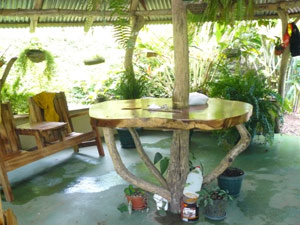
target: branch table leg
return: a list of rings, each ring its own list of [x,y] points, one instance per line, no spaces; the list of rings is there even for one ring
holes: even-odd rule
[[[248,131],[243,124],[241,124],[236,126],[237,129],[241,137],[239,141],[228,153],[222,160],[219,164],[211,173],[204,177],[204,179],[203,183],[206,184],[210,183],[226,170],[226,168],[230,166],[236,157],[243,151],[247,148],[250,143],[251,139],[251,136]]]
[[[163,177],[159,171],[154,165],[145,152],[143,148],[140,140],[138,134],[134,128],[128,128],[132,136],[136,146],[137,151],[140,157],[144,162],[146,166],[147,166],[149,170],[157,179],[164,188],[168,188],[168,186],[167,182],[164,177]]]
[[[104,127],[103,128],[104,138],[114,165],[114,167],[116,171],[122,178],[136,186],[153,193],[156,193],[163,197],[169,201],[171,200],[171,195],[170,191],[165,188],[158,186],[141,179],[137,177],[131,173],[129,171],[125,166],[117,150],[114,138],[114,133],[112,128]]]
[[[168,184],[170,188],[171,196],[170,208],[171,212],[176,214],[180,213],[180,203],[183,192],[184,187],[189,169],[189,130],[174,130],[173,133],[173,139],[171,148],[170,161],[168,171]]]

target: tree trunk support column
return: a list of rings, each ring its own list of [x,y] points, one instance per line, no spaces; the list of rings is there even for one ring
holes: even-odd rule
[[[133,63],[132,64],[134,50],[135,46],[139,31],[141,30],[145,23],[144,17],[140,16],[133,16],[132,19],[133,20],[132,24],[132,28],[130,37],[128,41],[128,45],[126,49],[124,63],[125,71],[130,74],[134,74]]]
[[[179,109],[188,107],[189,95],[189,65],[187,27],[186,6],[182,0],[172,0],[172,12],[173,34],[174,43],[175,75],[173,98],[173,108]],[[189,156],[189,130],[177,130],[173,132],[173,140],[171,148],[171,154],[168,172],[168,186],[170,187],[171,195],[170,209],[172,213],[180,213],[180,203],[189,168],[188,158]]]
[[[115,169],[116,171],[122,178],[136,186],[141,188],[149,192],[158,194],[166,199],[170,202],[170,211],[174,213],[180,213],[180,201],[183,193],[183,189],[186,181],[186,176],[189,170],[188,162],[189,158],[188,149],[189,142],[188,141],[189,135],[188,131],[175,130],[173,136],[173,140],[171,148],[171,154],[169,166],[167,183],[155,167],[143,149],[137,133],[134,129],[130,128],[129,129],[133,137],[139,154],[151,173],[154,175],[161,184],[161,186],[158,186],[141,179],[132,174],[125,166],[117,150],[114,138],[114,133],[112,128],[103,127],[104,138]],[[208,184],[217,178],[227,167],[231,165],[235,158],[248,147],[251,137],[244,125],[242,124],[236,126],[241,138],[237,145],[233,147],[215,169],[209,174],[204,177],[204,184]]]
[[[141,188],[152,193],[156,193],[160,195],[169,201],[170,201],[171,197],[170,191],[166,188],[158,186],[143,180],[139,178],[134,175],[127,169],[122,161],[120,156],[116,147],[114,136],[114,132],[112,128],[104,127],[102,127],[105,140],[105,142],[109,151],[110,156],[111,156],[114,167],[117,173],[125,180],[131,183],[136,186]],[[148,159],[143,159],[144,161]],[[147,164],[148,168],[150,167]]]
[[[290,58],[290,45],[288,45],[284,50],[283,54],[282,55],[280,67],[280,75],[278,89],[279,94],[284,98],[285,94],[285,85],[287,68],[288,62]],[[277,12],[281,20],[282,26],[282,39],[286,31],[288,24],[289,17],[288,13],[284,10],[282,9],[278,9]]]

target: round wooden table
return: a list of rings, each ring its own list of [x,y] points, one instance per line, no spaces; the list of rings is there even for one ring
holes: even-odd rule
[[[204,183],[209,183],[219,175],[232,163],[236,156],[246,148],[250,142],[251,138],[243,124],[248,121],[252,114],[252,105],[242,102],[210,98],[206,105],[190,106],[186,109],[172,109],[172,99],[166,98],[148,98],[146,99],[124,100],[108,101],[93,105],[89,111],[92,126],[96,131],[97,127],[103,127],[104,138],[114,165],[116,171],[122,178],[135,185],[147,191],[158,194],[170,201],[173,212],[177,212],[180,208],[180,200],[188,171],[188,157],[189,151],[188,134],[190,129],[211,130],[219,130],[235,126],[241,135],[241,139],[212,172],[204,177]],[[143,148],[137,133],[133,127],[158,128],[163,128],[174,129],[172,146],[180,145],[183,151],[171,150],[168,177],[166,180],[156,168],[148,157]],[[160,182],[161,186],[155,185],[139,178],[129,172],[122,161],[115,144],[113,127],[127,127],[131,133],[136,145],[137,150],[141,158],[152,173]],[[183,130],[187,131],[184,139],[178,140],[176,133]],[[155,109],[157,105],[161,108]]]

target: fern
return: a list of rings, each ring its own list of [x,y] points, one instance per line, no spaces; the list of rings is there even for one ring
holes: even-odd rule
[[[118,44],[123,48],[128,48],[132,47],[132,43],[130,43],[131,29],[130,23],[129,19],[123,18],[122,15],[125,17],[129,7],[129,1],[127,0],[111,0],[110,2],[109,9],[112,11],[111,16],[115,15],[113,14],[117,14],[119,15],[115,21],[114,22],[114,37],[115,37]]]
[[[265,76],[261,72],[250,69],[247,71],[231,71],[231,75],[229,72],[228,64],[223,64],[219,66],[219,80],[208,83],[209,91],[209,95],[212,97],[218,97],[226,99],[241,101],[251,103],[253,107],[253,113],[251,119],[245,124],[248,130],[253,137],[256,134],[262,134],[265,138],[266,143],[272,144],[274,137],[275,118],[282,120],[284,107],[283,101],[279,94],[278,94],[268,87],[267,80]]]

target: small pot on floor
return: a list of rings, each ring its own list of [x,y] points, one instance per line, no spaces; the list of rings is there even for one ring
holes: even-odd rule
[[[129,128],[117,128],[117,133],[118,131],[119,138],[121,145],[121,147],[125,149],[136,148],[134,141],[128,129]],[[135,128],[138,134],[140,134],[141,130],[141,128]]]
[[[226,218],[226,209],[227,201],[223,199],[219,200],[214,200],[213,199],[212,204],[207,204],[204,209],[204,211],[205,217],[209,219],[218,221],[223,220]]]
[[[134,196],[127,196],[126,194],[126,196],[128,203],[131,202],[132,208],[132,210],[142,210],[146,208],[147,206],[147,200],[145,196],[138,195]]]
[[[240,193],[241,188],[243,179],[245,174],[244,171],[238,168],[232,167],[228,167],[218,178],[218,186],[222,189],[229,192],[228,193],[228,194],[234,197],[237,197]]]

